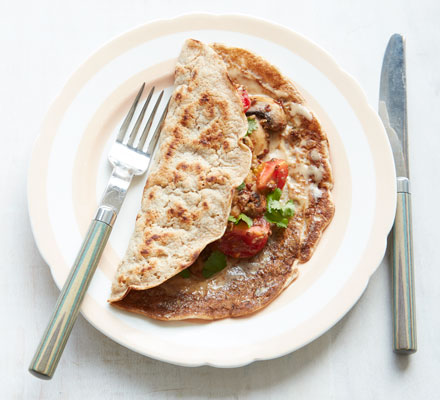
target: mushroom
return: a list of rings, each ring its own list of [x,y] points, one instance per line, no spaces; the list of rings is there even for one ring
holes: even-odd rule
[[[264,130],[259,121],[257,121],[257,127],[249,136],[253,144],[253,154],[257,157],[263,156],[269,152],[269,134]]]
[[[259,118],[261,123],[264,128],[270,131],[280,131],[285,128],[287,123],[286,116],[282,107],[282,106],[269,96],[261,95],[255,95],[250,97],[251,99],[251,107],[247,110],[246,115],[254,115]]]

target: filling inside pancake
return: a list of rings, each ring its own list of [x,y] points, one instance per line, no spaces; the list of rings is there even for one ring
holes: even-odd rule
[[[276,157],[272,156],[279,148],[280,138],[287,126],[287,119],[282,104],[265,95],[249,95],[244,87],[240,85],[236,88],[240,94],[248,121],[248,130],[243,142],[252,150],[252,162],[250,170],[242,184],[237,187],[234,193],[231,210],[226,230],[222,238],[211,244],[188,270],[181,273],[181,277],[189,277],[191,273],[200,278],[208,278],[227,265],[227,260],[226,256],[237,259],[253,257],[264,248],[274,230],[287,228],[289,219],[295,214],[295,205],[294,198],[290,198],[289,191],[286,185],[289,173],[286,157],[279,150]]]

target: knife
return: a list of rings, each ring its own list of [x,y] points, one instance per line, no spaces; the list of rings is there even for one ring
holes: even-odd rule
[[[392,235],[393,320],[394,351],[397,353],[410,354],[417,351],[416,323],[415,312],[412,231],[411,202],[408,155],[407,110],[406,82],[405,41],[401,34],[393,34],[390,39],[384,57],[381,74],[379,102],[379,114],[384,124],[391,145],[395,163],[397,182],[397,204],[396,215]]]

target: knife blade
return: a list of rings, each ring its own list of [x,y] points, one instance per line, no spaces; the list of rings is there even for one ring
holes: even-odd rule
[[[394,321],[393,325],[394,337],[394,351],[398,353],[412,354],[417,350],[414,289],[414,276],[412,236],[411,201],[409,174],[408,149],[407,111],[406,76],[405,41],[401,34],[393,34],[390,39],[385,52],[381,73],[379,103],[379,114],[385,127],[392,149],[395,162],[397,181],[397,205],[392,237],[393,249],[392,253],[393,283],[393,301]]]

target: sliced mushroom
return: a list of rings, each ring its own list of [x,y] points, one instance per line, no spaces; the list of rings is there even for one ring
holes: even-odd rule
[[[258,157],[262,156],[268,153],[269,149],[269,136],[267,132],[263,128],[257,119],[257,127],[249,136],[253,144],[253,149],[252,151],[254,156]]]
[[[282,106],[269,96],[261,95],[250,96],[251,102],[251,106],[246,113],[246,115],[254,115],[261,120],[260,121],[264,128],[270,131],[280,131],[285,128],[287,123],[286,116],[282,107]]]

